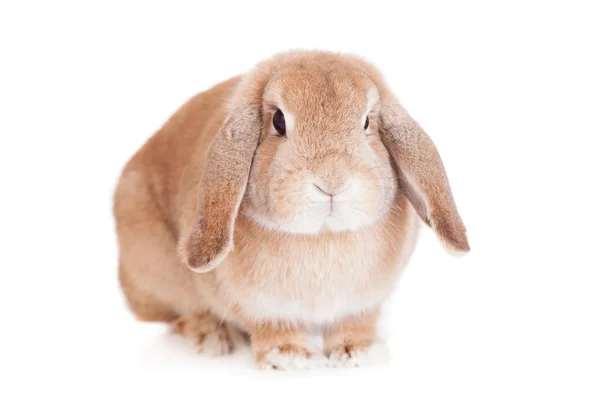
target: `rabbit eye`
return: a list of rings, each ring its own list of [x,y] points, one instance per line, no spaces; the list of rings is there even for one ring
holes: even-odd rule
[[[273,125],[276,130],[278,134],[282,136],[286,134],[286,129],[285,118],[281,110],[279,109],[278,108],[273,117]]]
[[[364,127],[365,131],[369,126],[369,118],[367,115]]]

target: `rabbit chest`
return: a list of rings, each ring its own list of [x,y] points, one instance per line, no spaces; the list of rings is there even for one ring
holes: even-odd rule
[[[414,248],[414,231],[417,227],[416,217],[410,212],[389,219],[389,227],[384,225],[365,230],[326,237],[291,237],[265,231],[244,234],[225,267],[216,269],[226,297],[231,298],[240,309],[245,317],[259,321],[285,321],[315,326],[327,324],[344,317],[379,306],[394,287],[402,270]],[[391,227],[400,231],[390,231]]]

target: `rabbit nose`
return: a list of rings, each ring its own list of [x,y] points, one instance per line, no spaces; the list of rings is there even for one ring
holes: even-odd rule
[[[331,193],[328,191],[322,188],[322,187],[315,183],[312,184],[321,192],[326,195],[333,197],[335,194],[336,193]]]
[[[325,195],[329,196],[329,213],[331,214],[333,211],[334,204],[334,199],[335,193],[330,193],[330,191],[326,190],[322,187],[315,183],[313,183],[313,186],[320,192]]]
[[[318,191],[319,192],[326,195],[330,197],[330,202],[333,203],[334,197],[339,194],[346,191],[351,185],[348,181],[345,185],[339,186],[334,189],[333,188],[332,186],[321,184],[323,183],[313,183],[313,185]]]

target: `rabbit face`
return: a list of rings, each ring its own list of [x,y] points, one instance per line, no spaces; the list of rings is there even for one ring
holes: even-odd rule
[[[283,69],[271,79],[263,94],[263,132],[254,159],[242,212],[269,228],[290,233],[314,234],[324,230],[335,231],[355,230],[373,223],[390,211],[397,187],[389,154],[380,139],[377,128],[377,117],[379,96],[377,88],[365,74],[347,67],[307,63],[304,68]]]

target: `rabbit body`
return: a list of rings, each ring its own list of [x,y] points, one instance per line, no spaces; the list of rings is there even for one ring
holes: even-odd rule
[[[407,151],[392,142],[405,140],[397,135],[419,129],[397,105],[374,70],[361,60],[324,52],[299,52],[280,55],[257,66],[251,73],[224,82],[188,101],[128,162],[117,185],[114,208],[120,251],[119,278],[130,309],[142,320],[170,322],[181,333],[197,341],[201,350],[209,354],[230,353],[240,333],[248,334],[259,365],[269,368],[308,368],[326,363],[360,365],[378,344],[376,324],[382,302],[390,293],[414,249],[420,216],[451,250],[468,250],[462,224],[451,201],[444,170],[435,160],[424,168],[443,184],[424,182],[419,170],[397,155]],[[317,350],[308,339],[308,330],[319,329],[324,335],[324,351]],[[284,114],[286,131],[282,136],[271,126],[277,112]],[[431,143],[418,135],[424,149]]]

